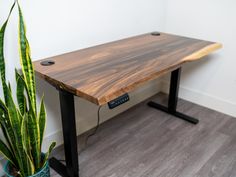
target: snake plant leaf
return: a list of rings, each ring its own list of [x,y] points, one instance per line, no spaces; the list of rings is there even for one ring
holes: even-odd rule
[[[26,156],[28,160],[27,161],[27,168],[28,166],[27,171],[27,176],[32,176],[30,175],[35,174],[35,169],[34,164],[29,155],[29,154],[26,153]]]
[[[2,100],[0,98],[0,111],[1,115],[0,117],[0,121],[2,125],[2,129],[4,134],[5,135],[5,130],[6,132],[6,134],[9,136],[5,136],[3,137],[7,138],[8,141],[9,139],[8,143],[9,145],[13,145],[13,144],[9,142],[13,141],[13,143],[15,139],[14,138],[14,132],[9,119],[8,110],[6,106]]]
[[[30,158],[31,159],[33,159],[31,151],[30,139],[27,137],[29,137],[28,124],[28,114],[25,114],[23,117],[23,119],[21,127],[21,131],[23,139],[23,143],[25,150],[26,151]]]
[[[21,86],[25,88],[28,98],[29,111],[27,113],[27,126],[26,124],[28,131],[29,142],[31,149],[30,156],[32,157],[35,167],[36,172],[40,166],[40,160],[41,156],[40,152],[41,148],[40,143],[40,131],[38,123],[36,117],[35,113],[33,110],[32,102],[31,102],[28,88],[27,87],[26,83],[23,77],[16,71],[16,74],[15,72],[18,82],[19,82],[23,85]]]
[[[4,40],[5,30],[7,25],[8,19],[7,22],[5,22],[0,31],[0,67],[1,79],[2,81],[5,80],[3,81],[7,80],[5,78],[5,66],[4,51]],[[3,87],[4,96],[5,98],[6,89],[7,88]]]
[[[15,155],[12,141],[14,141],[13,132],[10,125],[9,126],[9,122],[7,118],[8,116],[6,115],[7,109],[2,100],[0,98],[0,124],[3,134],[8,146],[11,156],[14,157]],[[15,165],[16,163],[17,165],[17,163],[13,157],[11,160],[9,159],[11,163]],[[0,149],[0,151],[3,151],[5,150],[1,150],[1,146]]]
[[[44,102],[43,96],[41,102],[40,106],[40,110],[38,119],[39,123],[40,133],[40,148],[42,145],[43,138],[46,122],[46,114]]]
[[[5,115],[5,113],[9,112],[8,111],[8,109],[4,102],[0,99],[0,109],[2,112],[1,113]]]
[[[15,165],[14,160],[14,156],[13,155],[5,143],[0,139],[0,151],[2,154],[3,155],[9,160],[11,164]]]
[[[27,173],[26,175],[28,176],[35,173],[35,170],[34,165],[32,159],[30,145],[28,137],[28,133],[27,124],[28,119],[26,118],[28,118],[27,114],[25,114],[22,119],[23,119],[21,126],[21,133],[22,137],[23,145],[25,152],[25,154],[27,158]]]
[[[2,130],[4,137],[9,148],[9,149],[13,155],[14,157],[15,153],[13,146],[13,142],[12,142],[13,140],[10,135],[10,132],[7,132],[10,130],[7,129],[9,129],[7,124],[8,124],[6,119],[6,115],[5,117],[4,112],[3,114],[1,109],[0,112],[1,112],[0,121],[0,126]],[[18,164],[15,162],[14,160],[14,164]],[[10,128],[11,133],[12,132],[13,133],[11,130]]]
[[[4,119],[3,121],[4,117],[0,116],[1,117],[0,120],[0,126],[2,130],[4,137],[6,140],[7,146],[8,144],[9,149],[13,155],[12,143],[7,131],[6,125]]]
[[[15,76],[17,81],[21,84],[23,84],[19,87],[21,87],[20,90],[21,94],[22,93],[22,89],[24,88],[26,92],[28,98],[29,108],[33,109],[33,107],[32,103],[30,99],[31,98],[30,95],[29,88],[28,90],[27,84],[22,75],[16,70],[15,71]],[[23,101],[21,99],[23,98],[20,98],[20,101]]]
[[[9,114],[9,116],[13,119],[9,122],[14,123],[11,121],[14,121],[16,123],[20,123],[20,121],[19,117],[17,113],[17,109],[14,102],[10,88],[10,87],[7,86],[5,82],[1,83],[4,85],[5,85],[6,89],[7,88],[6,92],[7,100],[6,102],[8,103],[7,106],[7,110]]]
[[[39,114],[38,119],[31,117],[35,115],[33,111],[29,114],[28,125],[29,135],[31,143],[32,151],[32,157],[36,157],[34,160],[35,167],[35,171],[39,170],[42,166],[40,166],[41,156],[38,152],[41,152],[41,145],[42,145],[44,130],[45,130],[46,116],[45,106],[44,103],[43,98],[42,98],[40,106],[40,110]],[[26,91],[26,92],[28,95],[28,100],[29,98],[29,92],[23,78],[22,77],[17,71],[16,73],[18,80],[22,80],[21,81],[25,87]],[[29,102],[29,109],[32,110],[32,105],[30,101]],[[51,145],[51,149],[48,153],[49,155],[54,146],[56,145],[52,146]],[[45,159],[49,158],[48,157],[44,158]],[[39,148],[40,150],[38,150]]]
[[[40,137],[40,129],[39,125],[37,121],[37,118],[34,111],[33,110],[32,102],[31,102],[28,88],[27,87],[26,83],[24,79],[18,72],[16,72],[16,76],[21,83],[22,81],[22,85],[23,84],[26,90],[26,92],[28,96],[29,109],[28,116],[28,122],[27,126],[29,134],[28,134],[30,138],[31,150],[32,155],[35,167],[35,171],[36,171],[41,168],[40,167],[41,152]]]
[[[17,100],[21,115],[24,115],[27,109],[27,105],[25,95],[24,93],[25,89],[25,85],[24,81],[20,76],[20,75],[15,68],[15,75],[17,86],[16,93],[17,91]]]
[[[11,94],[12,94],[12,89],[9,81],[8,84],[8,88]]]
[[[7,106],[8,110],[9,120],[11,124],[14,131],[15,141],[15,146],[17,155],[17,159],[20,170],[23,176],[28,173],[26,168],[23,168],[27,166],[27,158],[25,155],[22,138],[21,131],[21,119],[19,118],[20,116],[13,100],[12,95],[8,87],[7,88],[7,100],[8,104]],[[5,84],[5,83],[6,82],[2,83]]]
[[[39,127],[37,123],[36,116],[35,118],[33,114],[29,114],[28,117],[28,128],[29,134],[32,150],[32,155],[34,159],[35,170],[38,171],[40,168],[41,150],[40,152],[40,136]]]
[[[4,40],[5,32],[10,16],[15,5],[15,2],[14,2],[11,8],[8,16],[7,19],[3,25],[0,30],[0,70],[1,78],[2,82],[4,79],[4,81],[6,80],[5,75],[5,66],[4,51]],[[5,99],[6,101],[6,89],[3,85],[3,91]]]
[[[8,111],[6,106],[0,98],[0,105],[1,115],[4,115],[0,117],[1,118],[0,120],[2,128],[2,129],[4,136],[6,139],[11,150],[12,150],[12,155],[13,153],[15,157],[17,156],[17,152],[16,148],[17,146],[14,133],[14,128],[13,128],[11,123],[9,117]],[[17,160],[16,162],[15,160],[14,164],[18,164]]]
[[[56,142],[52,142],[54,143],[50,143],[52,144],[50,145],[48,150],[45,154],[45,156],[43,161],[43,165],[44,167],[46,163],[48,158],[49,158],[49,156],[51,152],[56,145]]]
[[[30,95],[30,99],[32,102],[33,108],[33,110],[36,114],[36,94],[35,83],[35,79],[33,65],[31,59],[30,48],[29,43],[26,36],[26,31],[23,17],[21,9],[19,4],[18,3],[19,15],[19,37],[20,55],[20,59],[22,67],[23,75],[27,85]]]

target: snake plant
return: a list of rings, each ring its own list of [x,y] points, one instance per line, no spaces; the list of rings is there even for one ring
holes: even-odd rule
[[[5,22],[1,27],[0,32],[0,73],[3,93],[4,97],[0,99],[0,126],[5,139],[0,139],[0,151],[9,161],[12,167],[16,171],[18,176],[30,176],[36,173],[44,166],[48,159],[50,153],[55,145],[55,141],[51,144],[47,152],[43,156],[41,150],[45,126],[46,116],[45,108],[43,98],[42,99],[38,110],[37,107],[34,69],[33,68],[30,51],[30,47],[26,35],[26,31],[23,17],[19,2],[16,0],[11,7],[9,14]],[[19,53],[21,64],[21,71],[15,70],[16,88],[16,95],[13,94],[10,83],[6,81],[4,51],[4,35],[11,14],[14,9],[17,9],[19,18],[18,26],[19,25],[18,37],[19,43]]]

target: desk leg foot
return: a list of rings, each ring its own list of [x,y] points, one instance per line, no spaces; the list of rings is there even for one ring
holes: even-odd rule
[[[63,177],[69,177],[69,175],[67,173],[67,169],[65,165],[63,164],[58,160],[55,158],[53,157],[49,159],[49,163],[50,167],[56,171],[57,173]]]
[[[148,106],[152,107],[167,113],[177,117],[184,120],[189,122],[193,124],[198,124],[199,122],[199,120],[197,119],[184,114],[176,111],[177,112],[169,112],[167,107],[164,106],[159,104],[152,101],[150,102],[148,102]]]
[[[171,79],[169,93],[168,107],[161,105],[152,101],[148,103],[149,106],[157,109],[172,115],[189,122],[195,124],[196,124],[200,121],[198,119],[194,118],[179,112],[176,110],[177,106],[178,98],[179,87],[181,71],[181,68],[175,69],[177,70],[172,71],[171,75]]]
[[[66,165],[63,164],[54,158],[50,159],[50,166],[57,172],[64,177],[79,177],[79,167],[78,158],[77,143],[76,124],[75,117],[74,98],[73,94],[70,93],[59,89],[60,101],[61,112],[62,126],[63,131],[64,145],[65,159]]]

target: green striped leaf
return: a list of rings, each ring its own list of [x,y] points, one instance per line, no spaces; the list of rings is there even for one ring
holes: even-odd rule
[[[40,106],[40,110],[38,119],[40,131],[40,148],[42,145],[43,138],[46,122],[46,113],[44,103],[43,98],[42,98]]]
[[[23,17],[21,9],[18,3],[19,15],[19,38],[20,54],[20,58],[22,67],[23,75],[27,85],[30,95],[30,99],[32,102],[33,110],[36,114],[36,97],[35,80],[34,71],[31,59],[30,48],[28,41],[26,37],[26,31]]]
[[[45,153],[45,156],[43,162],[43,166],[46,164],[47,160],[48,159],[51,152],[56,145],[56,142],[53,142],[49,147],[48,151]]]
[[[9,160],[11,164],[15,165],[14,160],[14,156],[13,155],[5,143],[0,139],[0,151],[7,159],[8,160]]]
[[[30,140],[28,137],[29,137],[28,126],[28,114],[26,114],[23,116],[23,120],[21,126],[21,132],[23,141],[23,145],[25,150],[29,155],[31,158],[32,159],[31,151]]]
[[[17,155],[17,159],[20,170],[23,176],[28,173],[26,168],[23,168],[27,166],[27,159],[25,155],[22,138],[21,131],[21,121],[19,113],[15,105],[10,91],[8,87],[7,92],[7,100],[8,104],[7,106],[8,110],[9,120],[12,126],[15,138],[15,146]],[[4,82],[3,84],[5,84]]]
[[[33,109],[32,103],[30,99],[31,98],[30,95],[28,88],[24,79],[18,72],[16,72],[16,76],[19,82],[20,82],[24,85],[26,92],[28,96],[29,111],[27,114],[27,123],[28,135],[30,143],[31,150],[31,154],[33,158],[33,162],[35,167],[35,171],[37,171],[39,168],[40,170],[40,160],[41,156],[40,145],[40,134],[39,125],[37,121],[37,118]]]
[[[17,71],[18,70],[15,70],[15,74],[17,86],[16,93],[17,91],[17,98],[18,104],[20,111],[21,115],[24,115],[27,109],[27,105],[25,95],[24,93],[25,89],[25,83],[21,76]]]
[[[3,25],[0,30],[0,70],[1,80],[4,81],[6,80],[5,75],[5,66],[4,51],[4,40],[5,32],[10,16],[15,5],[15,2],[14,2],[11,8],[7,19]],[[5,99],[6,101],[6,89],[4,85],[3,87],[3,91]]]
[[[4,116],[0,116],[0,126],[2,130],[4,137],[6,141],[7,145],[8,146],[11,153],[11,155],[12,153],[14,157],[15,153],[14,152],[12,140],[9,134],[5,120],[4,121],[5,117]],[[15,160],[14,159],[14,164],[17,164]]]
[[[40,145],[40,138],[39,127],[36,121],[36,118],[32,116],[34,115],[29,114],[28,117],[28,127],[30,140],[31,148],[32,148],[31,150],[34,162],[36,172],[37,171],[40,169],[40,165],[41,153],[39,143]]]
[[[17,153],[18,155],[16,148],[17,144],[16,143],[16,139],[14,133],[14,128],[12,127],[11,120],[9,118],[8,110],[6,106],[0,98],[0,105],[1,115],[4,115],[0,117],[1,118],[0,120],[2,129],[4,136],[6,139],[11,150],[12,150],[12,155],[13,153],[15,157],[17,157]],[[16,160],[15,158],[14,164],[18,164],[17,158]]]
[[[35,166],[35,169],[37,172],[40,168],[41,150],[40,152],[40,136],[39,127],[36,121],[36,118],[31,114],[29,114],[28,117],[28,128],[30,140],[31,148],[32,148],[31,150]]]
[[[23,144],[24,149],[26,157],[27,157],[27,167],[23,167],[26,168],[27,168],[27,174],[25,175],[29,176],[35,173],[35,170],[34,165],[32,160],[33,160],[32,156],[31,155],[31,148],[28,136],[29,135],[28,132],[27,124],[28,120],[28,116],[26,115],[22,118],[23,120],[21,126],[21,132]]]

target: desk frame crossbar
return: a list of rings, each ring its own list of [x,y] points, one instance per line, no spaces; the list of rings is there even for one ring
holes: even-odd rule
[[[179,118],[194,124],[198,124],[199,120],[197,119],[184,114],[177,111],[178,96],[179,90],[180,78],[181,72],[181,68],[179,68],[171,72],[171,75],[169,93],[168,105],[167,107],[152,101],[147,103],[149,106],[165,112]]]

